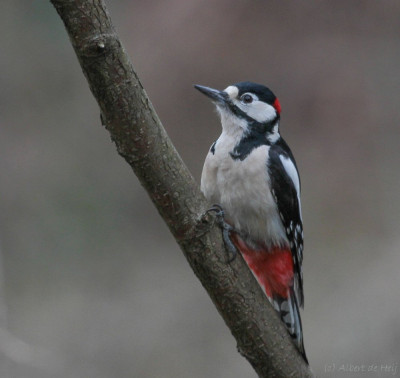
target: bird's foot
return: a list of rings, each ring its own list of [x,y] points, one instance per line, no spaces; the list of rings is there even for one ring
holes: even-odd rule
[[[235,229],[225,221],[224,216],[224,211],[222,207],[218,204],[214,204],[211,208],[206,211],[206,213],[211,212],[215,212],[216,217],[216,221],[222,230],[223,238],[226,247],[231,255],[232,256],[228,259],[228,263],[230,263],[236,258],[238,251],[236,247],[232,241],[230,237],[230,233]]]

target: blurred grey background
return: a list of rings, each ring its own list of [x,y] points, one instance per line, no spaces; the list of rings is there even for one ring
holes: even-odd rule
[[[281,131],[295,153],[301,174],[303,214],[305,225],[305,309],[302,313],[306,347],[312,368],[320,376],[394,376],[385,366],[400,369],[400,278],[399,175],[400,2],[394,0],[315,2],[235,0],[208,1],[194,0],[116,1],[107,1],[114,24],[167,131],[194,176],[199,180],[205,154],[220,132],[219,122],[211,104],[191,86],[196,83],[222,89],[234,82],[249,80],[266,84],[277,94],[282,105]],[[99,110],[90,93],[60,19],[48,0],[2,0],[0,16],[1,53],[0,58],[0,237],[1,243],[0,376],[13,378],[138,377],[257,377],[246,360],[237,353],[235,342],[128,165],[119,157],[100,121]],[[373,367],[374,372],[351,373],[351,366]]]

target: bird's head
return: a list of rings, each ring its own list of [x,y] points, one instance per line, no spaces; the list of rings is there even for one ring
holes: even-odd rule
[[[210,98],[215,104],[220,114],[223,129],[227,132],[236,132],[241,129],[247,134],[253,134],[264,135],[268,138],[274,138],[279,135],[279,123],[281,107],[277,98],[270,89],[262,85],[250,82],[241,82],[229,86],[222,91],[199,85],[195,85],[195,88]]]

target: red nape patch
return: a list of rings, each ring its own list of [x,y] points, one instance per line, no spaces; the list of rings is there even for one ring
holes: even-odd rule
[[[281,106],[279,101],[278,98],[276,98],[273,104],[273,106],[279,115],[281,112]]]
[[[260,284],[264,287],[266,294],[271,298],[274,294],[284,298],[288,298],[288,288],[293,285],[293,260],[291,252],[289,248],[274,247],[270,249],[262,249],[256,250],[251,248],[236,235],[232,235],[232,240],[243,256],[249,267],[257,278]]]

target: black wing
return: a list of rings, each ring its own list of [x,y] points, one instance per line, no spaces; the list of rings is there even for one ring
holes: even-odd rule
[[[271,190],[277,206],[290,246],[293,258],[294,266],[294,292],[299,305],[303,307],[304,302],[303,285],[302,265],[303,255],[303,228],[301,214],[300,193],[300,181],[295,161],[290,149],[281,137],[275,144],[271,145],[269,156],[268,167],[271,183]],[[297,174],[297,189],[294,182],[296,178]]]

